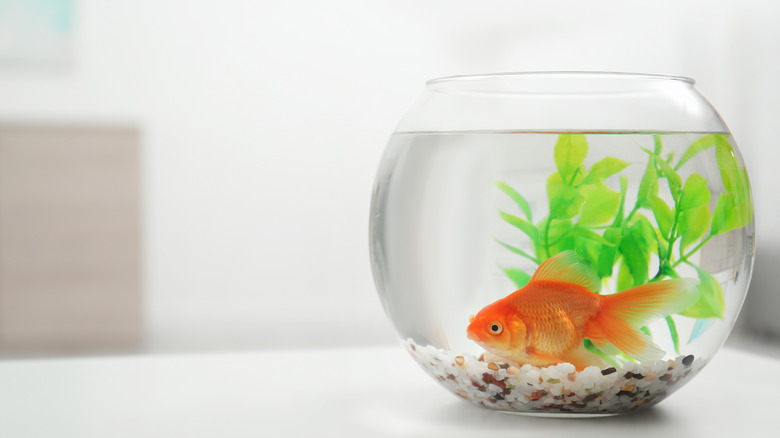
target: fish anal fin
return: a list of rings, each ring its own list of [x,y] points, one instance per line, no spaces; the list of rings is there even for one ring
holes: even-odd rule
[[[620,350],[616,347],[608,342],[601,340],[595,340],[591,339],[591,340],[595,347],[607,355],[612,356],[619,354]]]
[[[548,281],[572,283],[582,287],[589,291],[596,292],[600,291],[601,287],[601,282],[595,271],[581,260],[574,252],[568,250],[557,254],[549,258],[539,266],[529,282],[541,282]]]
[[[588,323],[585,328],[585,336],[593,342],[598,348],[603,347],[607,348],[610,345],[628,355],[641,362],[661,359],[664,355],[664,351],[654,344],[650,338],[639,330],[639,328],[633,326],[624,320],[611,315],[600,314],[597,318],[595,318]]]

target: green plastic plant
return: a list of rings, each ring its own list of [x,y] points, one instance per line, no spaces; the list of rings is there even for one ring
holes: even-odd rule
[[[691,337],[698,336],[710,318],[723,318],[725,304],[722,290],[718,282],[710,273],[691,262],[690,258],[715,236],[747,225],[754,219],[748,179],[745,169],[740,166],[732,147],[724,135],[706,135],[693,142],[676,162],[673,153],[663,156],[662,136],[654,135],[654,150],[643,149],[649,157],[639,185],[636,202],[630,209],[625,205],[629,179],[620,173],[630,164],[615,157],[606,157],[596,162],[587,170],[583,164],[588,154],[588,144],[584,134],[560,134],[554,149],[555,171],[547,179],[549,215],[534,224],[530,206],[523,196],[505,182],[495,182],[497,187],[515,201],[522,215],[518,216],[498,210],[502,219],[521,231],[530,241],[533,252],[529,253],[502,241],[497,241],[509,250],[538,264],[563,250],[572,250],[605,281],[612,278],[617,266],[617,291],[662,279],[679,277],[677,270],[682,263],[693,267],[698,273],[700,297],[697,303],[679,315],[698,319]],[[713,212],[709,206],[711,196],[705,177],[693,172],[684,181],[678,172],[693,156],[713,147],[725,192],[719,195]],[[505,274],[520,288],[530,280],[530,274],[520,269],[503,267]],[[666,317],[675,350],[679,353],[679,338],[673,318]],[[611,189],[604,181],[614,175],[619,175],[620,192]],[[668,203],[658,194],[663,180],[673,203]],[[609,359],[586,339],[585,346]],[[651,273],[651,266],[658,266],[657,271]]]

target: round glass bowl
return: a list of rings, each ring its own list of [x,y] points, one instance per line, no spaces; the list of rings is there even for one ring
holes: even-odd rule
[[[636,74],[547,72],[450,77],[432,80],[401,122],[389,142],[377,173],[371,209],[370,246],[373,272],[381,301],[403,344],[424,369],[450,391],[480,406],[504,411],[542,415],[610,415],[651,407],[688,381],[713,357],[731,331],[748,289],[754,253],[753,207],[747,173],[735,142],[721,118],[687,78]]]

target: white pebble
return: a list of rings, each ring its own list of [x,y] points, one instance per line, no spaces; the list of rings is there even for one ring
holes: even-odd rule
[[[558,371],[562,374],[567,374],[572,373],[576,371],[576,369],[574,365],[570,363],[562,363],[557,366]]]
[[[562,375],[558,370],[556,366],[549,366],[551,367],[544,368],[542,371],[542,376],[544,380],[551,379],[560,379]]]

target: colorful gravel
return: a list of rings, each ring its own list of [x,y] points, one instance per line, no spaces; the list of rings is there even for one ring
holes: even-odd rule
[[[695,374],[705,362],[690,355],[678,357],[672,360],[643,363],[627,363],[618,369],[612,367],[603,369],[593,366],[577,372],[572,364],[564,363],[543,368],[528,365],[516,366],[500,362],[488,362],[467,354],[459,355],[449,351],[431,346],[420,346],[409,338],[405,343],[408,350],[415,359],[430,374],[458,396],[484,407],[498,410],[523,413],[602,414],[626,413],[653,406],[679,387],[679,383]]]

